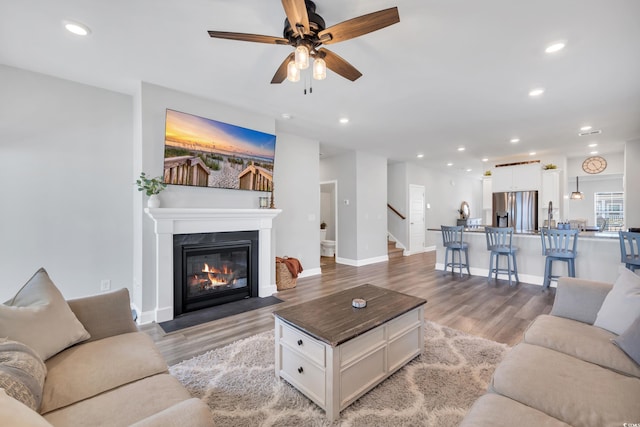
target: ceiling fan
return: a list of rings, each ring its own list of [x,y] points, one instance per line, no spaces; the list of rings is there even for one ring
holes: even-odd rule
[[[319,15],[315,13],[316,7],[315,2],[308,0],[281,0],[286,16],[284,23],[283,37],[279,37],[231,32],[213,31],[208,31],[210,37],[215,38],[283,45],[289,45],[295,47],[295,51],[289,54],[282,63],[271,80],[272,85],[282,83],[286,78],[291,81],[298,81],[300,77],[300,70],[308,68],[310,56],[314,60],[313,69],[314,78],[320,80],[326,77],[326,67],[349,80],[354,81],[363,75],[358,70],[340,56],[321,46],[339,42],[358,37],[394,24],[400,21],[397,7],[382,10],[351,19],[326,28],[324,19]]]

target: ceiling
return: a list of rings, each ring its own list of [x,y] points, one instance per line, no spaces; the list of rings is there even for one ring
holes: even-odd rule
[[[130,94],[136,93],[141,80],[272,116],[277,122],[277,129],[318,140],[325,156],[347,149],[364,150],[387,157],[391,161],[410,161],[430,167],[466,170],[478,175],[489,166],[507,158],[588,157],[593,142],[601,155],[622,152],[625,141],[640,138],[640,0],[542,0],[534,1],[492,0],[316,0],[317,10],[329,26],[360,15],[397,5],[401,23],[329,47],[364,73],[360,79],[353,83],[328,70],[326,81],[312,81],[313,93],[303,94],[304,82],[270,85],[273,73],[293,48],[284,46],[211,39],[206,30],[229,31],[281,36],[285,16],[279,0],[55,0],[0,0],[0,63]],[[81,38],[63,30],[62,20],[80,21],[92,29],[91,35]],[[556,40],[566,40],[567,48],[555,54],[545,54],[545,47]],[[586,125],[602,130],[600,135],[578,137],[579,127]],[[545,87],[545,94],[535,99],[527,95],[534,87]],[[339,124],[340,117],[349,117],[349,124]],[[518,144],[508,142],[517,136]]]

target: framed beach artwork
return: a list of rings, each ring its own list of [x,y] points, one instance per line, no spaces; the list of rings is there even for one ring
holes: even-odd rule
[[[266,133],[194,115],[167,109],[165,125],[164,180],[166,184],[204,187],[261,191],[272,191],[272,186],[276,136]]]

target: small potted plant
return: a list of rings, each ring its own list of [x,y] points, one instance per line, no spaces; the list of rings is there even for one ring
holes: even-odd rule
[[[554,163],[551,163],[544,165],[544,170],[550,170],[557,169],[557,165],[553,164]]]
[[[138,191],[144,191],[149,198],[147,204],[148,208],[156,208],[160,206],[160,200],[157,195],[166,188],[167,184],[163,182],[162,177],[160,176],[153,178],[148,178],[145,172],[141,172],[140,176],[136,183],[138,187]]]
[[[326,229],[327,225],[324,221],[322,223],[321,221],[320,228],[322,230]]]

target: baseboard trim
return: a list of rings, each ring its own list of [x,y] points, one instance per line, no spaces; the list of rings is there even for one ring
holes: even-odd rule
[[[320,267],[316,268],[314,268],[306,270],[299,274],[298,278],[302,278],[314,276],[323,274],[322,273],[322,271]]]
[[[358,267],[377,263],[382,262],[388,261],[388,255],[377,257],[359,260],[355,260],[343,258],[336,257],[336,263]]]

